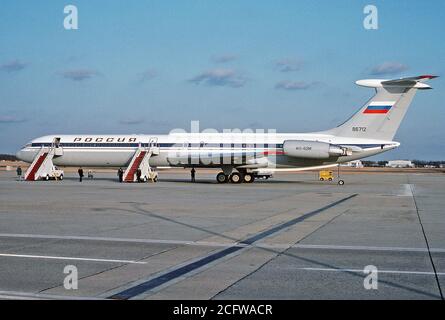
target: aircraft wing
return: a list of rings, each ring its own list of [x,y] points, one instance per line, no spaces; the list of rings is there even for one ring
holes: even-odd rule
[[[221,163],[221,158],[224,163],[234,163],[236,167],[247,168],[253,168],[264,167],[267,163],[267,155],[269,155],[268,151],[262,152],[235,150],[217,150],[213,151],[200,151],[178,152],[168,156],[169,161],[172,162],[188,163],[189,159],[202,163]]]
[[[314,166],[295,168],[267,168],[265,169],[261,168],[257,168],[259,169],[253,171],[260,173],[263,171],[263,170],[267,172],[297,172],[313,170],[319,170],[331,168],[336,167],[339,165],[337,164],[330,164],[328,165]]]

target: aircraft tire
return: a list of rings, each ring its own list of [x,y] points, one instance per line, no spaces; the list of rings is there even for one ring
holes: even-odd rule
[[[244,175],[244,182],[246,183],[250,183],[254,182],[254,175],[253,175],[249,173],[248,173]]]
[[[233,183],[237,184],[242,182],[243,180],[243,178],[241,174],[237,172],[233,172],[230,177],[230,181]]]
[[[227,176],[222,172],[220,172],[216,177],[217,182],[220,183],[224,183],[228,182],[228,176]]]

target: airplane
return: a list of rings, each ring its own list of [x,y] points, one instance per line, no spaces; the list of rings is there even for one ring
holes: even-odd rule
[[[356,81],[357,85],[375,89],[375,95],[358,110],[354,115],[338,126],[328,130],[308,133],[232,132],[183,132],[161,135],[49,135],[35,139],[25,145],[16,155],[18,159],[32,163],[26,174],[27,180],[49,177],[48,171],[56,166],[111,167],[127,167],[123,181],[134,182],[136,171],[145,181],[151,178],[157,179],[156,168],[162,167],[203,168],[221,168],[216,177],[217,183],[252,183],[263,171],[298,171],[329,168],[343,163],[376,155],[399,147],[400,143],[393,140],[414,96],[418,90],[433,89],[424,82],[437,77],[430,75],[386,80],[370,79]]]

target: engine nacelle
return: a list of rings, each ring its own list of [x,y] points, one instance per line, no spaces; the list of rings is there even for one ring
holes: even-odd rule
[[[315,141],[293,140],[284,141],[283,148],[286,155],[291,157],[311,159],[327,159],[331,157],[337,157],[347,155],[347,150],[339,146],[333,145],[328,143]]]

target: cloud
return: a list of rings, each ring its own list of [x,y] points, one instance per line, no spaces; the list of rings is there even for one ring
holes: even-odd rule
[[[238,73],[232,69],[215,69],[207,71],[200,74],[188,81],[196,84],[204,84],[210,86],[225,86],[234,88],[238,88],[244,86],[246,82],[246,78]]]
[[[18,117],[14,116],[6,115],[0,115],[0,123],[19,123],[27,121],[23,118]]]
[[[11,61],[0,65],[0,70],[4,71],[9,73],[16,72],[23,70],[27,65],[27,64],[16,59],[16,60]]]
[[[279,82],[275,85],[276,90],[277,89],[287,90],[289,91],[304,90],[308,89],[312,87],[317,83],[315,82],[296,81],[284,80]]]
[[[157,77],[158,75],[157,71],[153,69],[149,69],[143,72],[138,74],[139,82],[145,82],[153,79]]]
[[[370,73],[372,75],[378,75],[376,76],[383,75],[387,75],[398,74],[409,69],[408,66],[401,63],[395,62],[385,62],[383,63],[378,65],[371,68]]]
[[[281,72],[290,72],[297,71],[301,69],[303,64],[303,61],[294,59],[283,59],[275,61],[275,65],[277,69]]]
[[[89,69],[74,69],[72,70],[67,70],[60,73],[63,78],[75,81],[83,81],[99,75],[99,72]]]
[[[216,56],[212,57],[212,61],[216,63],[227,63],[235,60],[239,57],[236,55],[230,54],[226,54],[224,55]]]
[[[136,125],[144,123],[145,121],[144,119],[136,118],[133,118],[129,119],[123,119],[119,121],[119,124],[124,125]]]

